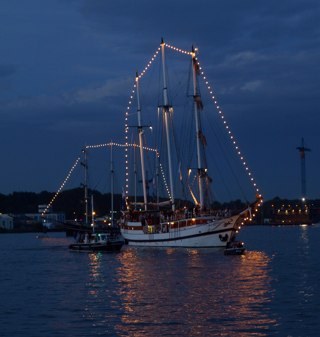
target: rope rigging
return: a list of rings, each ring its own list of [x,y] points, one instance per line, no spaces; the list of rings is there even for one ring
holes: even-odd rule
[[[175,163],[179,168],[174,175],[179,177],[180,182],[191,184],[190,175],[186,174],[180,174],[180,170],[187,171],[188,167],[187,160],[191,163],[195,156],[195,146],[191,144],[191,138],[195,136],[191,129],[194,124],[192,117],[189,121],[182,117],[179,129],[181,137],[178,137],[175,128],[172,132],[173,143],[175,144]],[[162,177],[163,189],[170,196],[167,180],[167,174],[164,169],[166,160],[163,154],[165,145],[164,141],[163,132],[162,113],[158,113],[158,117],[155,113],[155,123],[159,130],[154,133],[153,140],[154,148],[146,146],[144,148],[147,152],[148,169],[152,174],[153,180],[157,175]],[[217,115],[224,128],[232,146],[233,146],[251,183],[257,195],[260,196],[260,192],[244,157],[234,136],[218,103],[197,57],[195,59],[198,73],[201,74],[197,80],[200,89],[200,80],[206,86],[208,95],[217,111]],[[113,142],[102,144],[86,146],[86,149],[94,149],[107,146],[114,146],[123,148],[125,152],[125,176],[124,189],[125,197],[129,198],[129,184],[130,176],[129,161],[133,161],[129,150],[139,148],[135,142],[129,142],[129,119],[135,113],[131,113],[136,87],[133,85],[125,112],[125,123],[124,128],[125,136],[125,140],[123,144]],[[139,75],[140,79],[145,78],[160,53],[161,49],[159,46],[143,70]],[[48,205],[49,208],[69,179],[75,168],[81,161],[78,157],[53,199]],[[190,58],[192,53],[165,43],[165,47],[173,52],[182,54]],[[178,107],[175,111],[181,109],[186,112],[190,103],[186,102],[179,106],[179,96],[178,92],[171,98],[178,103]],[[189,94],[189,85],[191,81],[190,71],[187,80],[187,88],[185,96],[188,98],[192,97],[195,99],[200,98],[200,90],[196,97]],[[216,139],[218,137],[212,124],[207,120],[205,126]],[[160,164],[151,164],[152,158],[148,151],[153,151]],[[152,80],[146,80],[147,86],[146,92],[153,93],[151,88]],[[235,179],[237,176],[232,164],[226,161]],[[183,82],[180,78],[177,83],[177,89],[181,89]],[[185,197],[187,193],[187,189],[185,185],[182,189],[182,195]],[[159,105],[161,95],[157,89],[157,101]],[[210,185],[210,178],[206,175],[206,186]],[[203,165],[207,167],[207,160],[204,156]],[[217,140],[217,146],[221,147],[223,153],[223,146]],[[209,148],[210,157],[214,158],[214,155]],[[186,141],[180,143],[182,135]],[[156,188],[158,194],[160,188],[158,184]],[[206,141],[203,137],[203,148]],[[241,184],[236,180],[241,190]],[[208,196],[211,192],[207,188]],[[192,136],[187,136],[188,131]],[[169,78],[169,84],[171,84],[171,78]],[[199,108],[202,103],[199,100]],[[200,134],[199,138],[205,134]],[[159,75],[161,71],[159,66]],[[173,122],[171,118],[170,124]],[[245,191],[242,191],[243,196]],[[202,128],[200,124],[201,133]]]

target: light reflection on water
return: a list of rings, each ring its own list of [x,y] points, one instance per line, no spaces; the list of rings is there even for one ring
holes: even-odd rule
[[[123,309],[122,322],[115,327],[119,335],[150,336],[162,335],[167,336],[229,336],[236,332],[238,336],[270,336],[268,329],[276,324],[276,320],[270,317],[267,305],[271,300],[272,294],[268,272],[269,264],[269,258],[262,252],[249,252],[246,256],[227,257],[222,255],[221,250],[177,250],[171,249],[158,251],[150,249],[141,250],[132,248],[125,250],[120,258],[122,265],[118,268],[119,284],[119,294],[122,299]]]
[[[224,256],[222,250],[206,249],[138,249],[126,247],[118,254],[93,254],[69,252],[67,248],[70,241],[61,234],[50,234],[49,238],[41,240],[35,238],[34,234],[0,235],[0,257],[1,261],[0,294],[1,301],[0,312],[1,337],[112,336],[145,336],[185,336],[296,337],[318,337],[320,328],[318,310],[320,303],[320,252],[319,239],[320,227],[284,227],[278,228],[253,226],[240,232],[248,250],[245,256]]]

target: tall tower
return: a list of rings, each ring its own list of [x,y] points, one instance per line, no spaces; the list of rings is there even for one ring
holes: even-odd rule
[[[310,149],[305,147],[304,144],[304,138],[302,138],[301,142],[301,146],[296,148],[298,150],[299,150],[301,162],[301,197],[303,201],[305,201],[306,195],[306,173],[305,156],[305,152],[309,152],[311,151]]]

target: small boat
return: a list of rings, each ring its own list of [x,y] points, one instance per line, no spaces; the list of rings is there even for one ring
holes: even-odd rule
[[[105,252],[119,252],[124,244],[124,241],[120,235],[113,235],[109,233],[90,233],[92,234],[85,233],[83,240],[80,235],[78,242],[69,245],[69,249],[74,251],[93,252],[98,252],[96,251]]]
[[[92,218],[92,232],[79,233],[76,238],[76,243],[69,245],[69,249],[74,251],[95,252],[119,252],[124,244],[124,240],[120,232],[115,230],[106,232],[99,232],[95,230],[95,221],[94,216],[95,214],[93,206],[93,195],[91,196]]]
[[[227,255],[243,255],[245,251],[244,243],[239,241],[231,241],[233,242],[228,242],[224,251],[224,254]]]

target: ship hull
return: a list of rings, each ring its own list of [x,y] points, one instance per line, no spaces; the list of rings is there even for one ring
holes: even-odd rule
[[[118,242],[98,243],[86,243],[88,244],[82,243],[77,243],[69,245],[69,249],[73,251],[92,252],[116,252],[120,251],[124,243],[123,241],[116,241]]]
[[[151,247],[195,247],[199,248],[220,247],[225,247],[227,243],[233,238],[234,238],[237,230],[237,224],[240,216],[235,216],[217,220],[210,218],[203,218],[195,220],[203,223],[184,226],[176,226],[176,228],[167,228],[166,232],[163,232],[162,228],[166,228],[166,223],[160,225],[161,230],[157,232],[146,233],[146,230],[137,229],[139,223],[132,223],[128,222],[121,230],[122,235],[128,245],[134,246]]]

